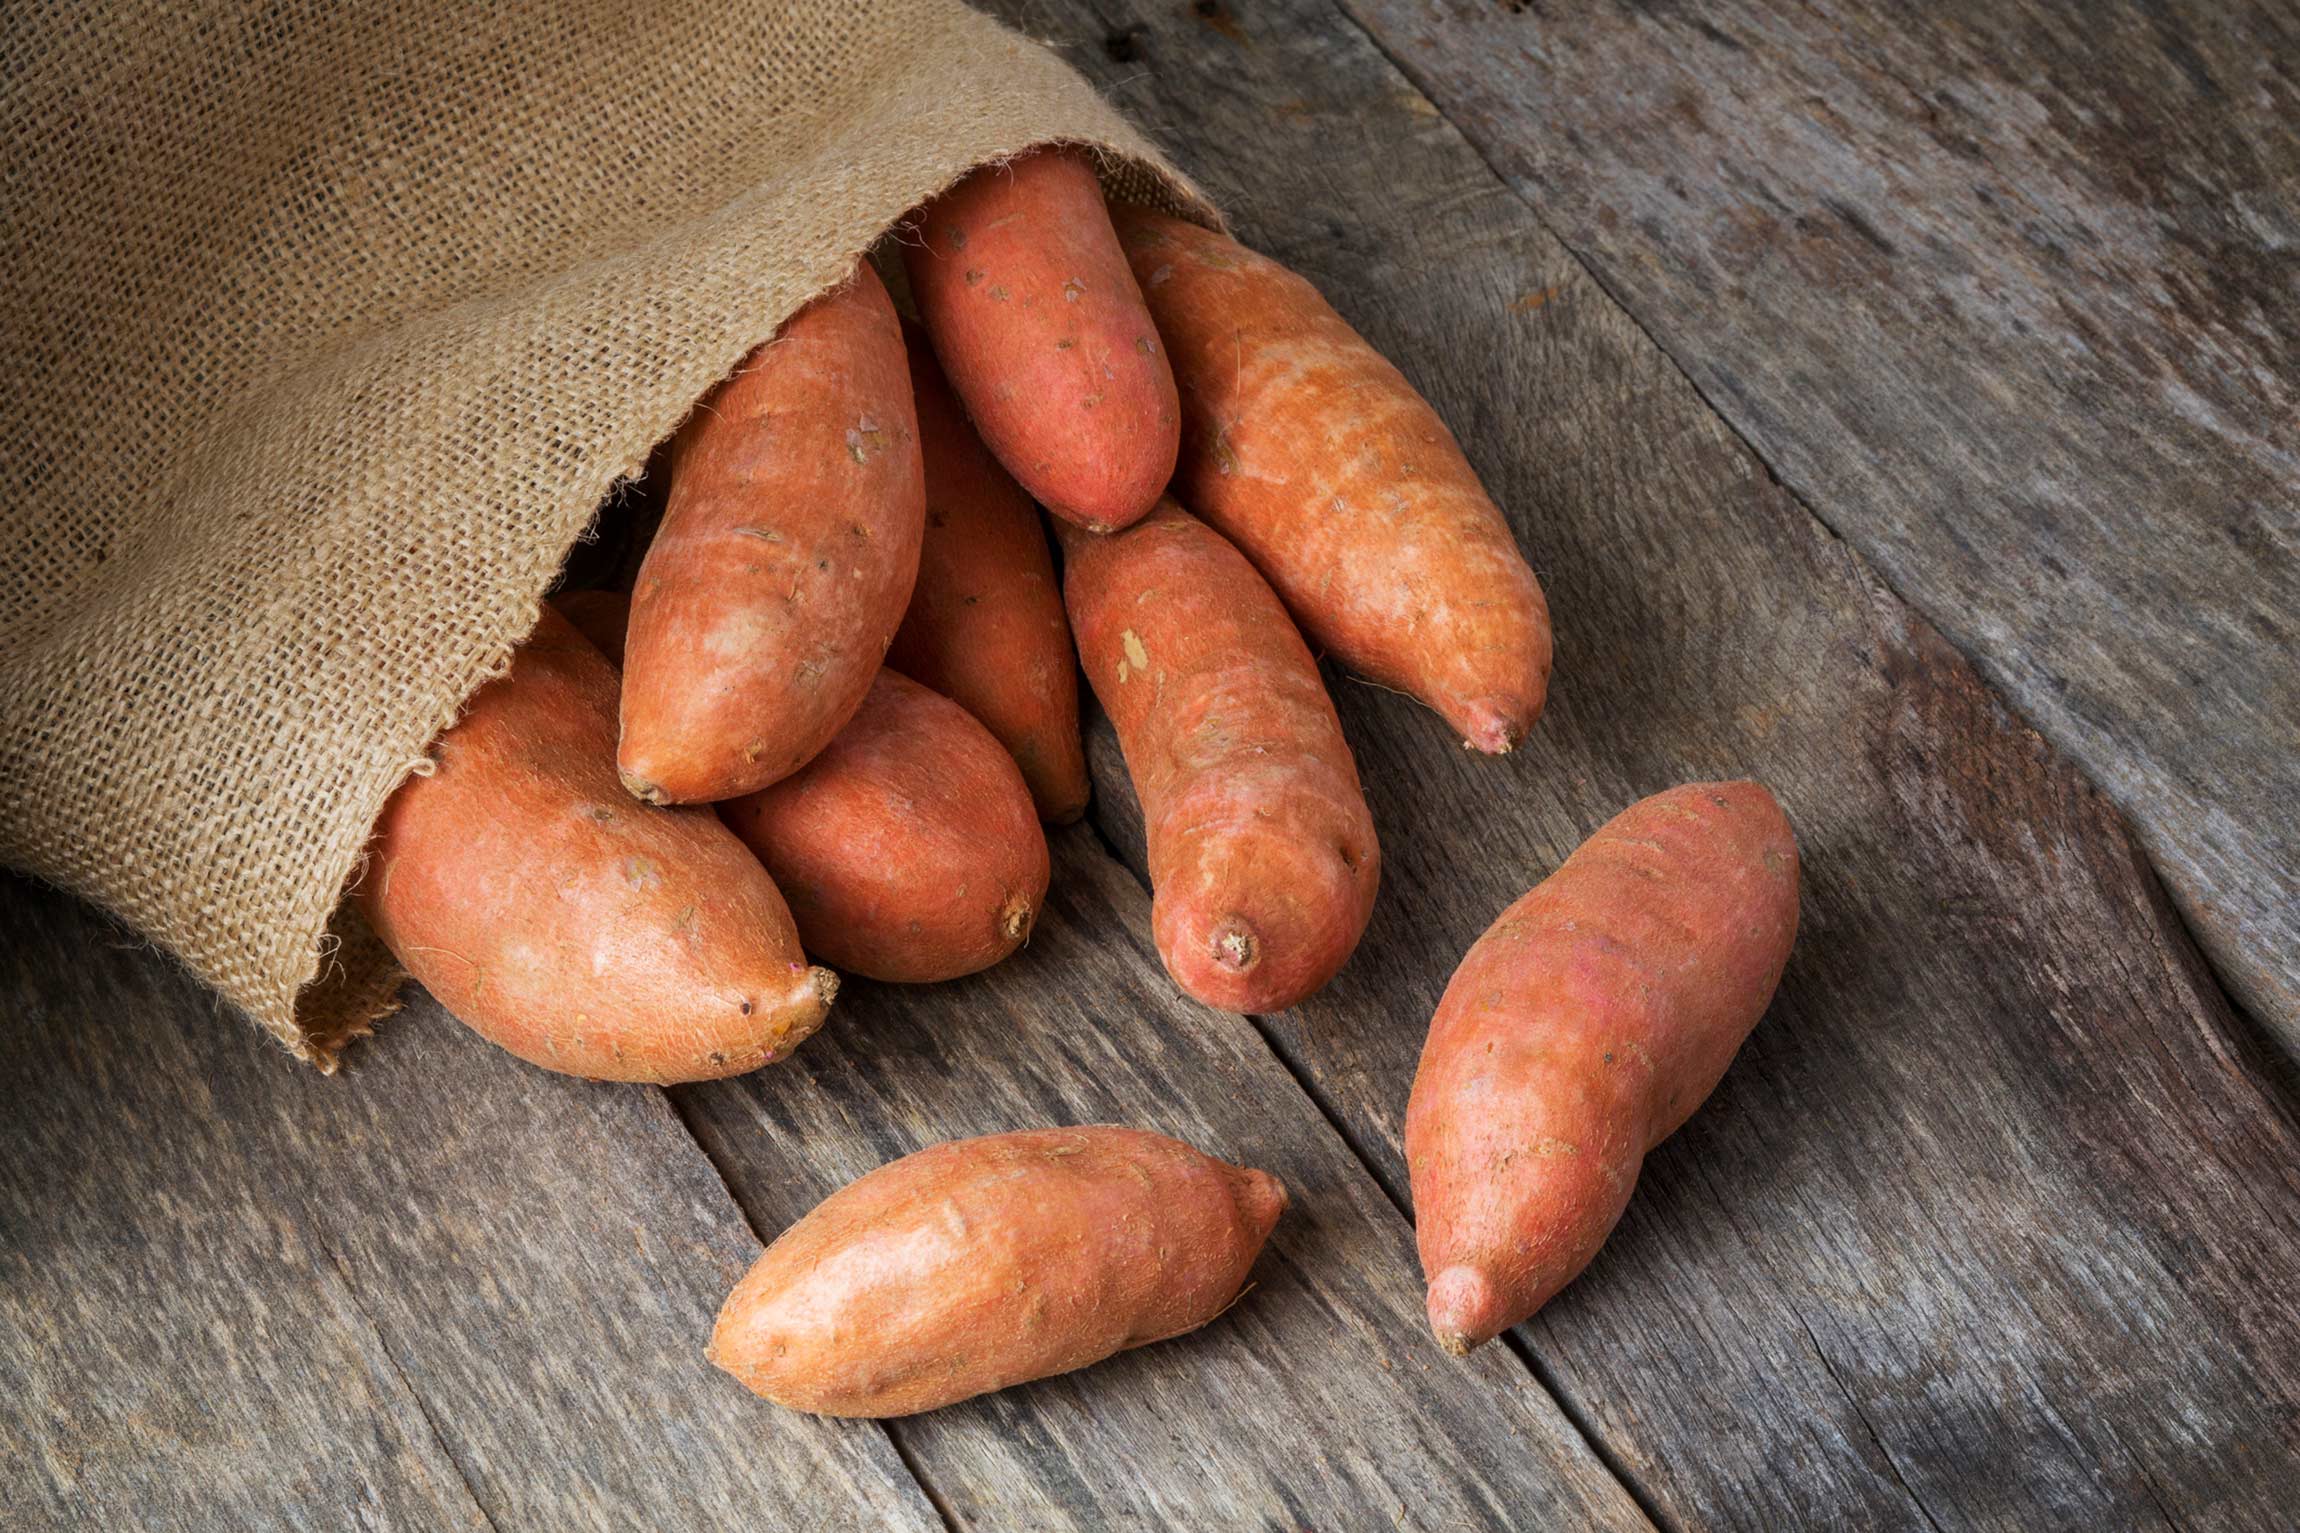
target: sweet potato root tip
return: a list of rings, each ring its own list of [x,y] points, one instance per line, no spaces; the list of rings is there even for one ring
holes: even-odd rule
[[[1502,1307],[1502,1300],[1484,1274],[1466,1265],[1447,1268],[1428,1284],[1427,1309],[1430,1326],[1443,1351],[1460,1358],[1496,1335],[1508,1323]]]
[[[1233,918],[1218,929],[1211,943],[1215,960],[1226,968],[1240,974],[1248,973],[1259,959],[1259,947],[1251,927]]]
[[[1507,755],[1522,741],[1526,732],[1512,709],[1505,704],[1482,700],[1465,705],[1462,715],[1466,747],[1479,753],[1497,756]]]
[[[670,800],[662,790],[643,776],[627,770],[620,770],[618,774],[621,782],[626,791],[636,798],[651,805],[667,806]]]
[[[1017,894],[1010,897],[1002,912],[999,925],[1001,933],[1008,941],[1018,944],[1026,939],[1034,921],[1033,903],[1028,896]]]
[[[1245,1218],[1248,1227],[1258,1239],[1265,1239],[1290,1205],[1290,1194],[1284,1183],[1275,1175],[1257,1168],[1241,1167],[1234,1178],[1238,1205]]]

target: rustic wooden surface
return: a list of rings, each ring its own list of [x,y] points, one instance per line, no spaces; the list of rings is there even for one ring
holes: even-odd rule
[[[1531,743],[1507,762],[1470,759],[1403,698],[1334,678],[1386,844],[1385,894],[1362,953],[1329,992],[1283,1017],[1226,1019],[1176,998],[1146,946],[1136,816],[1106,728],[1093,741],[1100,800],[1091,825],[1060,834],[1050,912],[1025,954],[975,981],[909,990],[852,983],[827,1029],[781,1069],[670,1093],[560,1081],[489,1050],[421,1001],[326,1081],[296,1070],[97,915],[18,881],[0,892],[0,1522],[9,1526],[1784,1527],[2285,1527],[2300,1478],[2300,1137],[2290,1097],[2224,999],[2091,772],[2145,816],[2150,804],[2019,691],[2018,668],[1810,484],[1702,373],[1689,347],[1752,380],[1798,369],[1796,310],[1720,341],[1625,311],[1547,229],[1545,193],[1460,106],[1474,146],[1363,32],[1320,4],[1011,2],[993,8],[1057,44],[1210,186],[1248,239],[1306,272],[1431,394],[1518,523],[1559,617],[1558,699]],[[1655,1156],[1623,1226],[1586,1278],[1507,1341],[1456,1364],[1426,1340],[1397,1137],[1420,1032],[1454,959],[1498,909],[1625,801],[1679,779],[1747,772],[1773,784],[1798,824],[1808,879],[1802,936],[1780,999],[1709,1106]],[[1063,1378],[888,1426],[810,1422],[756,1403],[700,1361],[711,1312],[762,1236],[884,1158],[957,1133],[1117,1118],[1162,1129],[1281,1174],[1296,1198],[1241,1303],[1203,1332]],[[2048,745],[1895,590],[1936,616],[2059,740]],[[2199,645],[2264,588],[2235,584],[2197,621]],[[1774,415],[1827,405],[1819,371],[1802,394],[1754,390]],[[1823,463],[1829,428],[1801,416],[1777,428]],[[1457,68],[1475,14],[1428,24]],[[1372,3],[1355,9],[1395,52],[1401,16]],[[2151,761],[2172,735],[2142,732],[2119,747]],[[2217,954],[2251,939],[2197,917]],[[2090,468],[2053,460],[2073,496]],[[2255,972],[2291,953],[2243,948]]]
[[[757,1247],[739,1212],[659,1092],[581,1083],[519,1067],[419,996],[332,1081],[291,1063],[160,956],[79,903],[11,877],[0,878],[0,1150],[0,1525],[12,1528],[579,1528],[791,1526],[937,1529],[933,1509],[881,1430],[766,1412],[702,1361],[699,1338]]]
[[[1790,497],[1463,143],[1364,42],[1266,4],[1133,41],[1102,71],[1136,119],[1177,142],[1231,145],[1194,156],[1247,239],[1307,273],[1433,397],[1504,504],[1546,580],[1560,632],[1556,703],[1524,752],[1500,764],[1448,749],[1441,727],[1400,697],[1335,679],[1385,844],[1385,891],[1365,947],[1330,990],[1266,1029],[1402,1203],[1399,1133],[1420,1036],[1394,1019],[1427,1016],[1457,955],[1505,903],[1631,798],[1692,775],[1756,774],[1781,794],[1806,852],[1805,924],[1780,999],[1711,1105],[1661,1154],[1605,1256],[1523,1339],[1557,1390],[1666,1521],[1685,1526],[1988,1524],[2138,1525],[2156,1517],[2275,1526],[2300,1488],[2300,1314],[2300,1138],[2107,804],[1990,696],[1971,668]],[[1111,736],[1096,737],[1097,818],[1139,869],[1139,829]],[[1380,177],[1335,174],[1341,146]]]
[[[795,1067],[673,1093],[760,1230],[780,1229],[832,1190],[884,1161],[950,1137],[1042,1125],[1124,1121],[1157,1130],[1280,1176],[1293,1198],[1240,1303],[1205,1331],[1073,1374],[891,1425],[911,1460],[961,1525],[986,1528],[1231,1527],[1465,1526],[1646,1527],[1645,1519],[1534,1378],[1501,1348],[1457,1367],[1426,1342],[1410,1226],[1248,1021],[1208,1011],[1177,996],[1148,942],[1149,895],[1084,826],[1056,834],[1056,886],[1026,951],[982,977],[937,988],[859,987],[842,996],[840,1026],[794,1056]]]
[[[1799,497],[1966,651],[2021,711],[2127,809],[2194,928],[2239,998],[2300,1053],[2300,457],[2300,10],[2284,0],[1972,0],[1920,5],[1742,0],[1700,4],[1344,0],[1345,5]]]

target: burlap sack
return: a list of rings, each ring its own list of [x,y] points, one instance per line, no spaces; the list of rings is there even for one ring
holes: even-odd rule
[[[179,957],[302,1057],[324,1067],[388,1005],[398,977],[371,936],[335,912],[381,804],[536,617],[538,601],[614,479],[636,469],[704,391],[910,208],[975,164],[1058,138],[1098,145],[1116,182],[1196,210],[1195,193],[1062,62],[951,0],[477,3],[460,0],[211,0],[182,6],[14,0],[0,34],[0,251],[7,501],[0,605],[0,857],[104,903]]]

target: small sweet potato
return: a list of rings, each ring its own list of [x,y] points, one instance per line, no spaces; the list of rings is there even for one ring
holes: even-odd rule
[[[1547,879],[1509,907],[1463,958],[1435,1014],[1411,1093],[1404,1134],[1432,1329],[1446,1350],[1461,1354],[1530,1316],[1586,1267],[1625,1209],[1645,1157],[1707,1098],[1773,996],[1797,927],[1799,867],[1794,837],[1782,811],[1762,785],[1744,781],[1681,786],[1638,802],[1601,828]]]
[[[898,627],[915,579],[923,526],[924,495],[915,420],[899,322],[882,285],[866,263],[845,286],[811,302],[699,407],[672,443],[667,509],[636,580],[625,661],[620,768],[629,791],[652,802],[710,802],[756,790],[793,772],[822,748],[859,706]]]
[[[790,1408],[854,1418],[908,1415],[1097,1362],[1117,1352],[1195,1330],[1233,1304],[1260,1249],[1288,1201],[1284,1186],[1266,1172],[1229,1165],[1164,1136],[1133,1128],[1102,1126],[1009,1133],[940,1144],[881,1167],[834,1194],[781,1234],[734,1289],[717,1320],[707,1356],[755,1393]]]
[[[1205,1004],[1242,1013],[1283,1010],[1322,986],[1346,961],[1364,931],[1379,880],[1379,849],[1354,762],[1314,660],[1276,595],[1235,548],[1168,499],[1134,528],[1104,536],[1064,530],[1065,593],[1088,680],[1114,725],[1145,817],[1155,945],[1180,988]]]
[[[848,972],[886,981],[929,983],[975,972],[1009,956],[1028,936],[1049,884],[1050,856],[1029,792],[1014,762],[987,729],[958,704],[892,670],[882,670],[860,709],[824,749],[800,771],[768,788],[720,806],[721,815],[766,866],[789,901],[804,945],[811,954]]]
[[[985,443],[1027,491],[1057,515],[1093,529],[1123,528],[1147,512],[1172,476],[1180,427],[1175,379],[1114,232],[1089,157],[1076,149],[1043,149],[972,173],[926,206],[916,220],[917,241],[903,248],[908,283],[936,352]]]
[[[1307,281],[1220,234],[1140,208],[1121,208],[1116,224],[1183,391],[1183,440],[1174,493],[1242,550],[1280,593],[1308,637],[1359,673],[1432,706],[1476,751],[1504,753],[1520,741],[1543,710],[1551,661],[1550,619],[1539,583],[1447,427],[1404,377],[1342,320]]]
[[[917,584],[887,664],[960,703],[994,734],[1016,760],[1044,820],[1066,824],[1082,812],[1090,790],[1081,742],[1076,663],[1055,570],[1036,508],[977,438],[919,331],[907,331],[926,485],[926,531]]]
[[[358,898],[367,919],[403,965],[465,1024],[522,1059],[552,1070],[598,1079],[669,1083],[734,1075],[783,1057],[822,1023],[837,977],[805,963],[789,912],[766,871],[710,811],[638,804],[620,789],[614,766],[616,677],[611,664],[557,613],[547,611],[506,675],[483,687],[435,747],[435,771],[402,784],[381,815]]]

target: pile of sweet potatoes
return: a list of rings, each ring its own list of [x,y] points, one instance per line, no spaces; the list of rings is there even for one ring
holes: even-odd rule
[[[1541,715],[1552,656],[1546,602],[1509,526],[1432,407],[1301,278],[1217,232],[1140,208],[1108,209],[1089,158],[1056,148],[976,171],[920,210],[896,242],[913,323],[869,263],[798,312],[710,395],[667,447],[668,501],[630,590],[568,592],[391,801],[377,827],[359,904],[403,964],[473,1029],[537,1066],[598,1079],[671,1083],[735,1074],[782,1059],[822,1025],[845,974],[931,984],[1000,963],[1026,942],[1050,883],[1045,832],[1086,807],[1078,674],[1114,727],[1146,821],[1154,944],[1178,987],[1206,1005],[1244,1013],[1288,1008],[1319,989],[1351,958],[1378,895],[1382,852],[1317,654],[1422,701],[1473,751],[1511,751]],[[1797,926],[1798,854],[1785,816],[1762,786],[1746,782],[1678,786],[1625,809],[1497,921],[1464,958],[1430,1026],[1405,1125],[1433,1333],[1462,1352],[1526,1318],[1586,1265],[1625,1207],[1645,1154],[1701,1104],[1771,999]],[[758,1393],[803,1410],[873,1416],[923,1411],[1197,1328],[1231,1305],[1288,1198],[1278,1180],[1143,1130],[1108,1126],[1029,1130],[933,1146],[852,1183],[781,1235],[726,1302],[711,1357]]]

